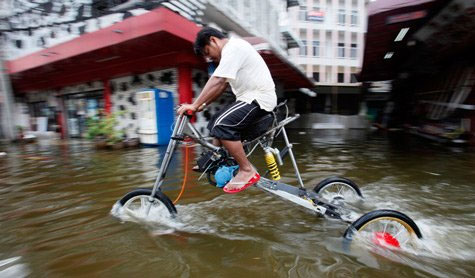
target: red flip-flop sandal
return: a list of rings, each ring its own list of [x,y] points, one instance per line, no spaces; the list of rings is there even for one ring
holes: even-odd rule
[[[258,182],[260,180],[260,176],[257,172],[243,187],[235,189],[228,189],[225,187],[223,187],[223,191],[230,194],[234,194],[242,191]]]

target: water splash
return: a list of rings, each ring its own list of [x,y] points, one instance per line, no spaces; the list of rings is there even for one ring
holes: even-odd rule
[[[255,236],[243,235],[243,228],[251,228],[255,225],[244,223],[236,219],[236,215],[229,212],[234,209],[245,207],[256,203],[256,200],[249,200],[239,203],[233,201],[225,196],[221,195],[211,200],[203,202],[176,206],[178,214],[173,217],[163,206],[159,208],[153,206],[147,216],[145,210],[133,215],[129,214],[119,202],[115,203],[110,213],[124,222],[129,221],[143,224],[150,228],[153,235],[160,235],[183,232],[190,233],[209,234],[232,240],[258,240]],[[222,214],[229,214],[228,221],[223,220]],[[216,208],[224,208],[221,212]]]
[[[26,264],[22,263],[20,263],[22,258],[18,256],[2,260],[0,260],[0,277],[14,277],[19,278],[24,277],[28,277],[31,273]]]

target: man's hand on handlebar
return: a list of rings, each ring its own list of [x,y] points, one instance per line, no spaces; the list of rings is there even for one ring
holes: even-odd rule
[[[192,104],[181,104],[178,109],[177,112],[177,114],[181,115],[185,114],[192,115],[196,112],[197,112],[197,108]]]

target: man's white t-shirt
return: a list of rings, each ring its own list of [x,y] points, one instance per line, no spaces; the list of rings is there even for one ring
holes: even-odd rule
[[[234,94],[236,95],[236,100],[245,102],[249,104],[255,99],[261,108],[267,111],[272,111],[275,107],[277,103],[277,98],[275,90],[275,85],[268,68],[260,54],[247,41],[237,38],[230,38],[223,48],[221,54],[221,59],[219,64],[212,76],[226,78],[230,85]]]

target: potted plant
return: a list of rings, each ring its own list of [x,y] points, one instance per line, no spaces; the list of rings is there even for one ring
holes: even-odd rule
[[[31,143],[36,141],[36,136],[31,134],[25,134],[23,126],[17,125],[16,127],[17,133],[16,137],[13,141],[13,142],[18,143]]]
[[[86,122],[87,128],[86,136],[85,137],[90,140],[93,140],[96,148],[105,148],[107,145],[104,129],[105,122],[103,121],[99,118],[88,118]]]
[[[86,134],[86,138],[93,140],[97,148],[102,148],[109,147],[114,149],[118,149],[123,148],[123,139],[124,133],[116,128],[118,124],[117,117],[120,113],[110,113],[101,118],[91,118],[87,120],[87,125],[88,129]]]

